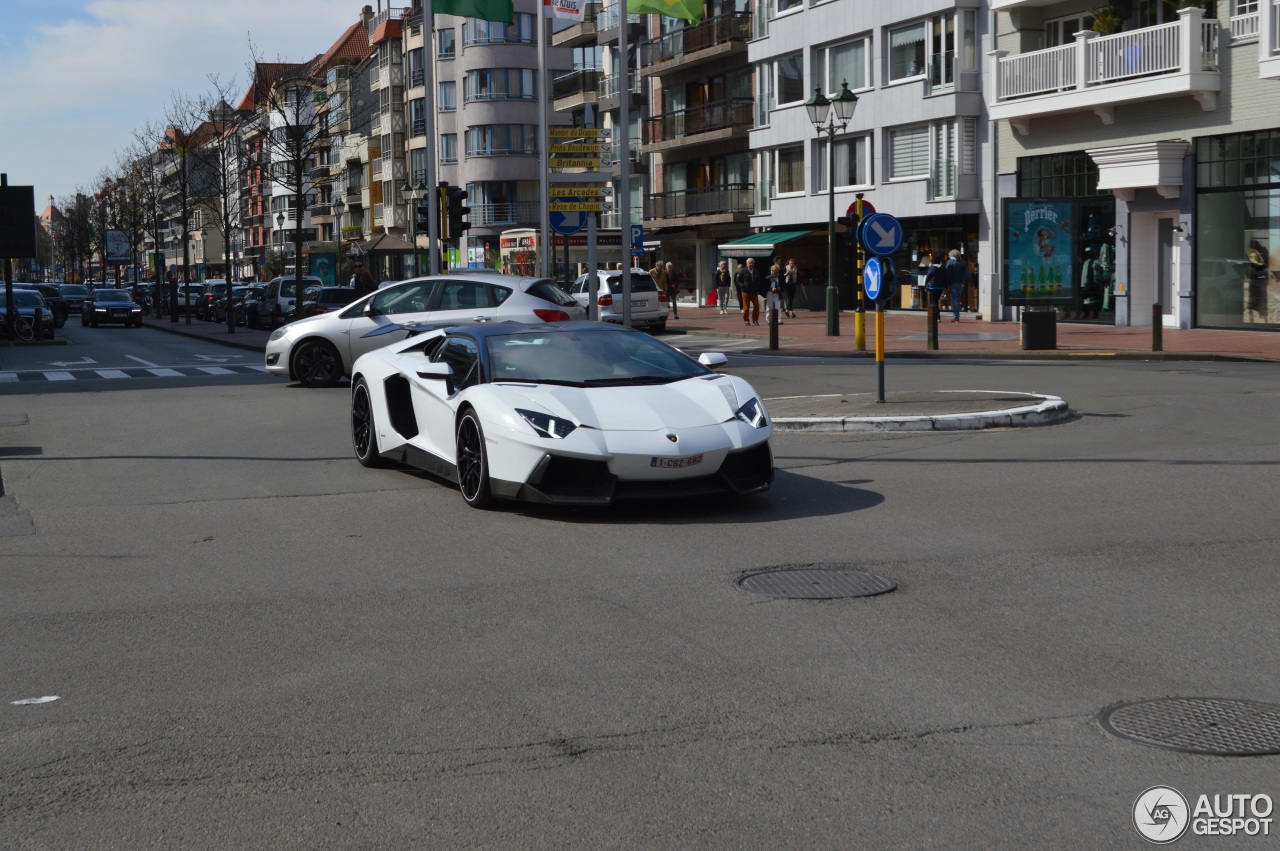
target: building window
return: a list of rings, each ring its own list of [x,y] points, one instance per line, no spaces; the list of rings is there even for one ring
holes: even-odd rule
[[[922,75],[925,68],[925,52],[926,24],[923,21],[889,31],[889,81],[911,78]]]
[[[804,0],[775,0],[776,14],[781,14],[793,9],[798,9],[803,8]]]
[[[456,42],[455,31],[452,27],[443,29],[437,31],[437,54],[439,59],[450,59],[456,57]]]
[[[513,43],[532,44],[534,40],[534,15],[525,13],[515,13],[513,25],[496,22],[485,21],[472,18],[465,20],[462,26],[462,38],[464,47],[475,44]]]
[[[466,128],[466,157],[537,155],[537,127],[533,125],[501,124],[497,125],[480,125]]]
[[[969,117],[961,119],[962,127],[962,136],[961,169],[963,174],[975,174],[977,170],[977,137],[978,127],[976,118]]]
[[[410,131],[410,137],[416,137],[425,136],[426,130],[426,123],[425,98],[415,98],[408,102],[408,108]]]
[[[758,155],[758,173],[756,209],[757,213],[767,213],[771,211],[771,200],[774,194],[775,179],[774,178],[775,171],[774,152],[765,150]]]
[[[416,186],[425,183],[427,176],[427,167],[428,161],[426,147],[421,148],[414,148],[409,150],[411,182]]]
[[[867,39],[861,38],[835,45],[815,48],[813,57],[815,86],[822,86],[829,97],[839,92],[842,84],[846,82],[851,90],[863,89],[870,85],[868,62]]]
[[[760,73],[756,75],[757,81],[756,114],[756,127],[769,126],[771,119],[771,111],[775,108],[774,87],[774,75],[770,73]]]
[[[1088,197],[1101,194],[1097,188],[1098,178],[1097,166],[1084,151],[1078,151],[1030,157],[1018,158],[1018,196],[1025,198],[1055,198]]]
[[[870,184],[870,138],[864,135],[835,140],[835,187],[865,186]],[[815,158],[815,180],[814,193],[828,191],[827,175],[829,159],[828,140],[824,138],[816,141]]]
[[[438,109],[442,112],[448,112],[457,110],[456,87],[456,81],[450,80],[440,81],[438,85]]]
[[[804,174],[804,145],[797,145],[777,149],[777,195],[805,192]]]
[[[779,105],[803,102],[806,98],[803,68],[803,54],[797,53],[789,56],[782,57],[777,60],[775,65],[777,78],[776,90]]]
[[[1044,26],[1045,48],[1060,46],[1075,42],[1075,33],[1091,29],[1094,22],[1094,16],[1084,13],[1077,13],[1073,15],[1046,20]]]
[[[440,139],[440,159],[441,163],[457,163],[457,133],[451,133],[449,134],[441,134]]]
[[[477,101],[519,99],[529,100],[536,97],[535,84],[535,71],[531,69],[507,68],[469,70],[464,80],[464,101],[469,102]]]
[[[889,180],[929,177],[929,125],[920,126],[898,129],[889,131],[890,161]]]

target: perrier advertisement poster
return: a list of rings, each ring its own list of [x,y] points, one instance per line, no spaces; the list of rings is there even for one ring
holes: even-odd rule
[[[1072,204],[1030,200],[1006,200],[1006,264],[1004,303],[1019,305],[1050,304],[1070,304],[1073,300],[1074,276]]]

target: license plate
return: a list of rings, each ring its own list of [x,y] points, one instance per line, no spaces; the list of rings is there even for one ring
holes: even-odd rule
[[[668,468],[683,468],[693,466],[701,463],[703,459],[703,454],[699,454],[680,458],[669,458],[651,457],[651,467]]]
[[[633,300],[631,304],[632,308],[646,308],[649,306],[647,301],[643,300]]]

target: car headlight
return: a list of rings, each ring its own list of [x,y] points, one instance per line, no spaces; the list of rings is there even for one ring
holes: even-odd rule
[[[567,436],[577,427],[575,423],[543,413],[520,409],[514,411],[527,421],[541,437],[553,439],[561,439]]]
[[[269,342],[274,342],[280,339],[284,336],[288,329],[286,328],[279,328],[272,332],[269,338]]]
[[[762,428],[768,425],[764,412],[763,406],[759,402],[758,398],[753,398],[740,407],[735,413],[735,418],[755,428]]]

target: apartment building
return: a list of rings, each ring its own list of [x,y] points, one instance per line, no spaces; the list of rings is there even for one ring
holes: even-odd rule
[[[988,90],[991,118],[998,122],[995,156],[1000,176],[996,236],[1004,277],[998,294],[1004,304],[1052,303],[1065,313],[1121,324],[1280,330],[1280,116],[1274,108],[1280,91],[1280,7],[1275,0],[1222,0],[1200,6],[1137,0],[1091,9],[1084,3],[1035,0],[991,0],[1000,36],[989,61]]]
[[[827,277],[827,228],[833,183],[836,217],[844,216],[860,195],[879,212],[892,214],[903,223],[904,241],[894,260],[899,279],[889,293],[893,305],[912,307],[911,285],[927,255],[959,250],[981,279],[991,266],[984,244],[982,147],[987,133],[981,81],[983,45],[987,37],[980,4],[911,0],[889,4],[871,4],[845,0],[760,0],[755,10],[755,33],[748,49],[756,83],[750,135],[756,176],[750,225],[776,235],[722,246],[721,256],[739,259],[756,255],[758,264],[778,255],[797,260],[809,306],[820,306]],[[816,131],[804,106],[817,89],[831,99],[846,85],[859,98],[850,123],[834,134],[834,175],[828,134]],[[855,306],[855,273],[838,250],[836,276],[842,308]]]

